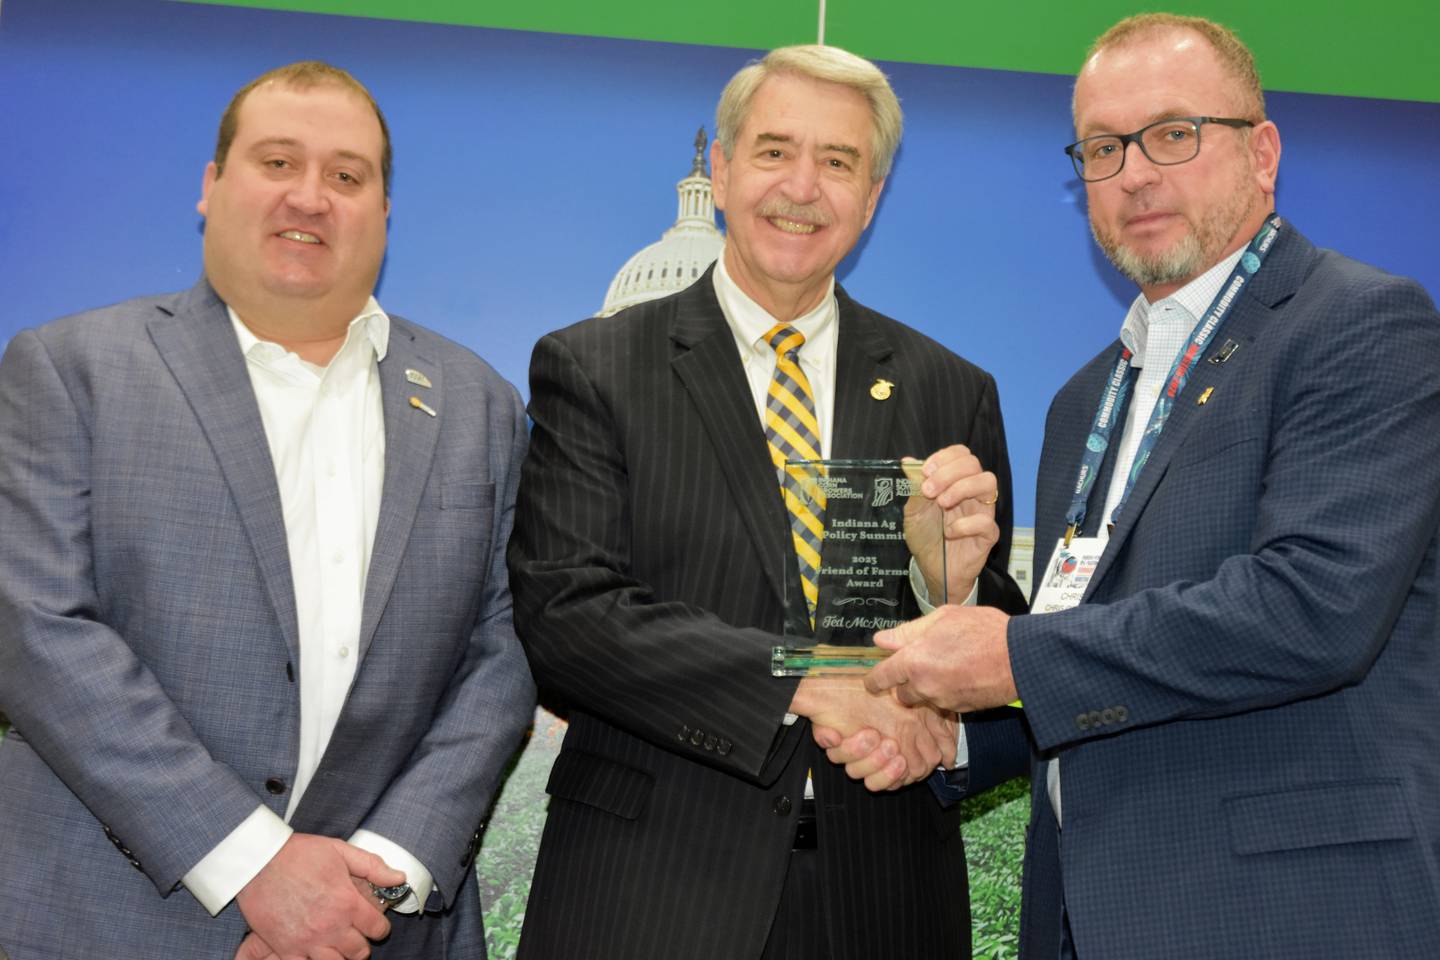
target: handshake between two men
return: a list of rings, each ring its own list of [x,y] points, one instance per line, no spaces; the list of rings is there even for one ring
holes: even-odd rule
[[[790,711],[811,720],[813,737],[832,760],[873,791],[892,790],[928,777],[938,767],[955,767],[958,739],[958,713],[1004,705],[1017,699],[1006,647],[1007,613],[976,605],[978,579],[1000,534],[996,519],[999,481],[965,446],[942,448],[923,463],[921,489],[905,503],[905,540],[925,586],[921,609],[930,609],[929,598],[943,595],[952,600],[915,620],[875,633],[874,644],[894,652],[864,676],[805,677],[795,692]]]

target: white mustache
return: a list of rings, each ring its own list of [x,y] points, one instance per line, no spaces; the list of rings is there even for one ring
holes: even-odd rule
[[[831,220],[829,216],[813,204],[802,205],[775,198],[762,204],[758,211],[759,215],[766,218],[782,218],[803,223],[810,223],[819,226],[830,226]]]

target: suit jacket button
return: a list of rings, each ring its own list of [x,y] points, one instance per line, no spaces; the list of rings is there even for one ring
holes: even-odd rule
[[[712,751],[717,747],[718,739],[714,735],[710,735],[705,738],[704,747],[707,751]]]
[[[1124,705],[1119,705],[1114,708],[1114,711],[1117,722],[1123,723],[1128,720],[1128,710]]]
[[[1088,731],[1090,724],[1088,714],[1082,712],[1076,716],[1075,721],[1078,728],[1082,731]]]
[[[722,756],[726,756],[732,750],[733,743],[723,738],[718,741],[716,748],[716,752]]]
[[[286,782],[277,777],[271,777],[265,781],[264,787],[271,795],[279,795],[284,793],[286,789]]]
[[[772,808],[774,813],[781,816],[787,815],[792,809],[792,801],[788,796],[782,795],[775,799]]]
[[[690,735],[690,728],[686,725],[682,725],[677,734],[677,741],[682,742],[682,743],[688,740]]]
[[[693,745],[698,747],[702,745],[706,736],[702,730],[693,730],[688,741]]]
[[[1117,714],[1114,708],[1105,708],[1101,713],[1101,720],[1102,724],[1107,725],[1114,724],[1117,720]]]

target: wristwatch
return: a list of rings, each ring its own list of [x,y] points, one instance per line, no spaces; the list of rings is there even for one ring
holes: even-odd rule
[[[373,894],[384,908],[392,907],[404,899],[412,893],[412,889],[408,882],[393,886],[380,887],[372,883],[370,885]]]

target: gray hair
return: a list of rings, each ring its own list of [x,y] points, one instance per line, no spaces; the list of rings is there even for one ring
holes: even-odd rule
[[[773,49],[763,59],[751,62],[734,75],[723,90],[716,112],[716,138],[726,159],[732,160],[737,137],[748,116],[755,93],[769,76],[788,74],[841,85],[853,89],[865,97],[872,115],[872,147],[871,180],[877,183],[888,175],[902,135],[903,118],[899,102],[883,72],[871,62],[837,47],[820,45],[798,45]]]

